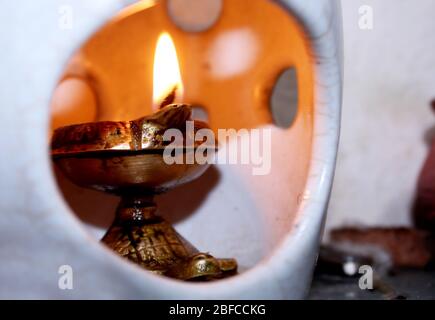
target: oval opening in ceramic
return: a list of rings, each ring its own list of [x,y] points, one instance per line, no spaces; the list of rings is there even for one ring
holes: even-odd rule
[[[285,129],[290,127],[295,119],[297,114],[298,102],[298,97],[297,76],[295,68],[288,68],[281,73],[277,79],[271,95],[270,108],[274,124],[279,127]]]
[[[221,129],[247,129],[248,137],[256,129],[268,130],[271,140],[261,142],[262,153],[253,164],[220,164],[211,166],[200,178],[156,198],[160,214],[176,225],[176,230],[203,252],[209,252],[218,257],[233,257],[238,260],[241,272],[250,269],[273,252],[280,240],[292,230],[306,182],[311,152],[313,120],[313,73],[308,42],[301,27],[290,13],[273,1],[263,0],[248,1],[224,0],[218,16],[205,30],[190,31],[176,24],[168,13],[167,1],[142,1],[125,9],[89,38],[74,54],[68,63],[53,95],[52,110],[52,130],[64,125],[101,120],[130,120],[152,113],[153,56],[158,36],[164,31],[170,34],[176,47],[184,86],[184,102],[200,106],[201,117],[205,117],[215,132]],[[119,199],[115,196],[78,187],[66,179],[56,168],[58,183],[66,201],[97,239],[101,238],[112,222]],[[294,67],[298,90],[289,85],[278,86],[274,92],[274,105],[290,94],[297,94],[297,100],[290,98],[279,106],[285,115],[284,125],[280,125],[281,118],[274,120],[269,103],[276,80],[288,66]],[[231,145],[247,136],[226,142]],[[283,111],[287,103],[290,112]]]

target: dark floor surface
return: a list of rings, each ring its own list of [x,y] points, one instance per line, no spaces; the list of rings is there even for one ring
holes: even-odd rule
[[[315,300],[356,300],[360,299],[369,300],[379,300],[390,299],[394,296],[396,299],[425,300],[435,300],[435,271],[400,270],[391,275],[382,278],[382,282],[385,287],[392,289],[383,294],[379,289],[369,290],[360,290],[358,283],[358,278],[350,278],[335,276],[315,275],[310,294],[308,299]]]

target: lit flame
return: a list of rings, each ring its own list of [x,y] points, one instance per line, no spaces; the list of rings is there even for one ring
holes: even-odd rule
[[[154,58],[153,81],[153,104],[156,109],[175,89],[176,99],[178,100],[182,99],[183,93],[183,88],[176,50],[170,35],[165,32],[159,36],[156,47]]]

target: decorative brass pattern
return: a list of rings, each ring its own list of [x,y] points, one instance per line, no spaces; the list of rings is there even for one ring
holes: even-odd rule
[[[169,223],[160,217],[154,215],[156,207],[148,198],[144,200],[137,198],[122,201],[117,211],[117,218],[102,240],[107,245],[123,257],[155,273],[184,280],[201,278],[205,279],[220,278],[226,273],[230,273],[236,270],[237,264],[234,259],[216,259],[207,253],[201,253],[178,234]]]

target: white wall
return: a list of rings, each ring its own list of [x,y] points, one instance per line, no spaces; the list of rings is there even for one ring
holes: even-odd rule
[[[417,177],[428,148],[424,138],[430,128],[435,127],[435,118],[429,107],[429,103],[435,96],[435,0],[410,1],[406,0],[343,0],[344,55],[344,92],[341,141],[333,192],[328,214],[327,229],[344,224],[385,225],[406,225],[411,223],[410,208]],[[369,5],[373,8],[374,30],[361,30],[358,23],[360,17],[358,10],[361,5]]]

